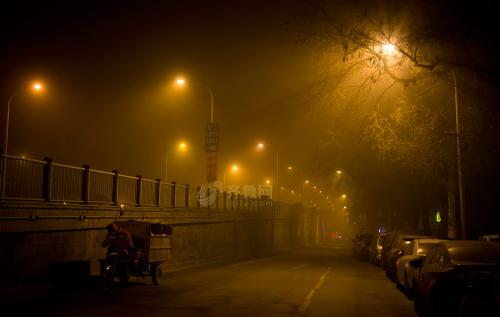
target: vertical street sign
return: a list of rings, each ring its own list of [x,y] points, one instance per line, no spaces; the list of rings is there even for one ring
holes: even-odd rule
[[[207,154],[207,182],[211,183],[217,181],[217,153],[219,150],[219,136],[218,125],[212,122],[207,125],[206,129],[205,142],[205,150]]]
[[[218,152],[219,150],[219,136],[218,125],[215,123],[209,123],[206,128],[205,150],[207,153],[212,152]]]

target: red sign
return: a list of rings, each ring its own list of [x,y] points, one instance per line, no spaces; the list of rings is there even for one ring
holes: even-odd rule
[[[219,134],[218,125],[215,123],[210,123],[207,125],[206,132],[206,140],[205,145],[206,151],[207,153],[212,152],[218,152],[219,150]]]
[[[215,182],[217,179],[217,153],[215,152],[207,152],[207,181],[208,183]]]

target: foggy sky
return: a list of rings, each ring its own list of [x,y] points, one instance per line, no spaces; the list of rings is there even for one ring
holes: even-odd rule
[[[2,101],[18,90],[12,108],[10,125],[9,152],[39,159],[50,155],[55,161],[78,165],[88,162],[93,168],[108,170],[116,168],[128,175],[142,174],[146,177],[163,177],[165,152],[169,149],[169,175],[180,182],[201,183],[205,179],[204,128],[209,119],[209,96],[203,88],[191,85],[187,90],[174,92],[166,90],[177,74],[183,74],[191,81],[202,83],[213,90],[215,99],[215,121],[221,124],[221,148],[219,167],[237,160],[245,169],[250,182],[261,182],[264,177],[272,176],[274,152],[280,151],[282,164],[299,164],[298,170],[308,170],[307,154],[314,145],[310,139],[311,127],[302,119],[310,108],[304,96],[307,87],[317,79],[311,51],[302,45],[293,25],[301,6],[281,3],[249,2],[245,4],[225,2],[175,1],[155,3],[111,1],[106,3],[24,4],[11,9],[12,15],[8,15],[8,32],[4,35],[2,59]],[[47,95],[35,98],[21,90],[32,78],[40,78],[47,83]],[[184,160],[176,156],[175,144],[181,138],[190,143],[190,152]],[[258,140],[266,141],[268,153],[257,158],[251,151]],[[2,106],[2,141],[4,130],[5,110]]]

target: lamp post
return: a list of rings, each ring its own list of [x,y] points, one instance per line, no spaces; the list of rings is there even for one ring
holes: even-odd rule
[[[276,186],[273,186],[276,194],[276,200],[279,200],[280,193],[279,186],[279,155],[278,151],[276,151],[275,156],[275,175],[274,185]],[[256,147],[256,148],[258,151],[262,151],[265,149],[265,145],[263,142],[259,142]]]
[[[9,134],[10,114],[10,110],[14,96],[17,94],[12,94],[9,98],[7,103],[7,107],[5,128],[4,151],[4,155],[8,155],[8,144]],[[4,157],[2,164],[1,197],[3,200],[5,197],[6,175],[6,169],[7,167],[6,160]],[[44,91],[44,85],[40,82],[37,81],[32,83],[31,90],[35,93],[40,93]]]
[[[177,145],[177,152],[180,153],[184,153],[187,151],[188,147],[187,143],[183,141],[180,141]],[[165,182],[168,182],[168,170],[169,156],[169,152],[167,147],[165,162]]]
[[[461,161],[461,151],[460,132],[459,119],[458,98],[458,94],[456,77],[454,72],[450,71],[454,86],[454,94],[455,116],[455,125],[456,141],[457,163],[457,173],[458,177],[459,197],[460,221],[461,238],[466,239],[467,234],[466,227],[465,206],[463,184],[462,170]]]

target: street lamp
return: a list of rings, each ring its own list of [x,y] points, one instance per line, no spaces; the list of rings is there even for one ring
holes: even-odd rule
[[[275,180],[274,182],[276,186],[275,188],[276,190],[276,200],[279,200],[279,193],[278,189],[279,183],[279,154],[277,150],[275,154],[276,156],[275,176]],[[262,142],[258,142],[256,146],[257,151],[263,151],[265,148],[265,144]],[[290,165],[289,170],[291,170],[291,166]]]
[[[224,168],[223,177],[223,191],[227,190],[226,189],[226,169],[229,169],[230,173],[234,175],[238,174],[240,171],[240,166],[236,163],[234,163],[229,166]]]
[[[7,155],[8,153],[8,139],[9,133],[10,113],[10,109],[13,99],[16,94],[13,94],[9,97],[7,105],[6,124],[5,136],[4,145],[4,154]],[[44,92],[45,91],[45,87],[43,83],[39,81],[34,81],[30,86],[31,91],[36,94],[39,94]]]
[[[177,144],[176,149],[177,153],[184,154],[187,152],[188,148],[188,144],[184,141],[179,141]],[[167,183],[168,179],[168,170],[169,152],[167,147],[167,149],[165,163],[165,180]]]
[[[203,84],[196,82],[197,85],[203,88],[209,93],[210,97],[210,108],[211,110],[210,115],[210,123],[213,123],[214,121],[214,100],[213,91],[207,86]],[[187,85],[187,81],[185,78],[179,77],[175,80],[175,84],[180,87],[183,87]]]

